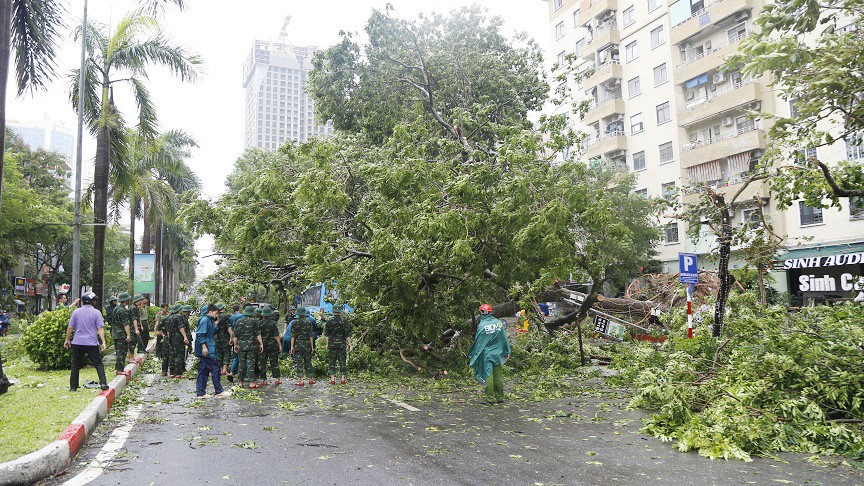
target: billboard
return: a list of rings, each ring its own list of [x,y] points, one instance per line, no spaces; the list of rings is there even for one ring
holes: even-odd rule
[[[134,263],[134,293],[139,294],[151,294],[155,292],[155,254],[150,254],[136,253]]]

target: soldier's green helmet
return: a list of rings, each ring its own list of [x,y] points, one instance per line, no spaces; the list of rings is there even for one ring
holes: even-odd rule
[[[343,304],[333,304],[332,311],[333,314],[340,314],[343,312],[344,308]]]
[[[254,307],[250,305],[251,306],[246,306],[243,311],[243,315],[248,317],[249,316],[254,316],[255,312],[254,313],[255,309]]]
[[[175,314],[181,311],[181,310],[183,306],[182,305],[178,303],[179,304],[175,304],[170,308],[170,312]]]
[[[305,307],[298,307],[296,311],[296,315],[299,317],[305,317],[309,316],[309,313]]]
[[[216,309],[220,311],[222,311],[226,307],[224,303],[220,302],[219,302],[215,304]]]
[[[258,308],[254,308],[254,314],[257,316],[261,316],[262,314],[262,310],[259,306]]]
[[[190,312],[190,314],[193,310],[193,307],[190,305],[183,305],[181,311],[185,313],[186,312]]]
[[[267,306],[262,309],[261,314],[264,317],[269,317],[273,315],[273,312],[271,307]]]
[[[145,299],[145,297],[144,296],[140,294],[136,294],[133,299],[133,302],[136,303]]]
[[[129,301],[131,298],[130,294],[126,292],[122,292],[117,296],[117,300],[122,303],[123,302]]]

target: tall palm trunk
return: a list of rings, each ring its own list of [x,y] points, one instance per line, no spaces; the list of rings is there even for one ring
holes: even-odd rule
[[[97,297],[95,305],[101,307],[103,302],[104,252],[107,219],[108,189],[108,176],[110,163],[109,159],[110,153],[109,126],[103,125],[98,128],[97,137],[97,145],[94,168],[94,240],[92,281],[93,291]]]
[[[130,236],[129,259],[129,277],[130,281],[129,286],[129,290],[130,294],[134,294],[135,262],[135,225],[137,217],[136,210],[136,198],[133,191],[130,195]]]
[[[11,29],[11,16],[12,4],[11,0],[0,0],[0,209],[2,209],[2,189],[4,169],[5,147],[6,119],[6,96],[9,72],[10,61]],[[0,369],[0,376],[2,376],[2,369]]]
[[[151,226],[153,223],[150,217],[150,212],[151,210],[145,201],[142,215],[143,221],[142,246],[142,252],[147,254],[151,253],[151,242],[152,238],[151,233]]]
[[[162,301],[161,297],[164,295],[161,291],[162,275],[161,269],[162,265],[162,221],[157,219],[155,226],[156,235],[155,236],[155,281],[154,290],[155,288],[154,303],[157,305],[161,305]]]

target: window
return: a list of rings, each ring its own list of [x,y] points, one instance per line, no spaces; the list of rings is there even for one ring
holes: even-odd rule
[[[846,151],[846,159],[850,161],[864,159],[864,144],[862,144],[862,135],[857,134],[845,139]]]
[[[560,69],[564,66],[564,65],[566,57],[566,51],[562,51],[558,54],[557,59],[557,63]]]
[[[796,119],[800,117],[800,114],[796,106],[798,100],[794,99],[790,99],[788,103],[789,103],[790,118]]]
[[[644,131],[643,115],[640,113],[630,117],[631,129],[631,133],[634,134]]]
[[[864,220],[864,198],[858,196],[849,198],[850,220]]]
[[[803,147],[798,149],[797,149],[793,155],[795,165],[801,166],[805,165],[810,157],[817,158],[818,160],[818,152],[816,147]]]
[[[564,23],[563,21],[558,23],[555,27],[555,33],[556,39],[560,39],[561,38],[565,35],[565,30]]]
[[[668,75],[666,63],[664,63],[654,68],[654,85],[657,86],[664,83],[668,80]]]
[[[580,11],[578,8],[573,14],[573,21],[574,27],[580,27]]]
[[[677,190],[675,182],[663,183],[661,187],[661,193],[663,198],[668,199],[674,199],[677,195]]]
[[[671,120],[671,110],[669,101],[656,106],[656,110],[657,122],[659,124],[665,123]]]
[[[647,3],[648,7],[648,11],[650,12],[659,8],[660,4],[661,4],[660,0],[648,0]]]
[[[664,230],[665,244],[671,244],[678,243],[679,239],[678,222],[672,222],[667,224]]]
[[[632,98],[640,94],[641,94],[640,78],[638,77],[633,78],[628,81],[628,93],[630,98]]]
[[[742,212],[742,225],[754,229],[760,228],[762,225],[762,217],[759,209],[744,209]]]
[[[628,62],[638,58],[638,52],[637,43],[638,42],[634,41],[626,45],[625,50],[625,61]]]
[[[585,39],[583,38],[576,42],[574,51],[577,58],[581,56],[581,52],[583,48],[585,43]]]
[[[799,206],[800,222],[801,226],[817,224],[823,223],[823,218],[822,209],[817,207],[808,206],[804,201],[800,201]]]
[[[755,129],[755,123],[752,117],[746,116],[736,117],[736,126],[738,133],[743,133],[751,131]]]
[[[625,28],[635,23],[636,21],[635,10],[633,6],[631,6],[623,11],[623,25]]]
[[[648,197],[647,189],[638,189],[640,190],[635,190],[634,193],[643,197],[647,199]]]
[[[645,151],[641,151],[633,154],[633,170],[636,171],[643,170],[646,168],[645,155]],[[643,189],[646,195],[647,197],[647,189]],[[637,193],[640,191],[636,191]]]
[[[665,43],[665,36],[663,27],[662,25],[650,31],[651,39],[651,45],[652,49],[657,47]]]
[[[672,161],[674,157],[674,154],[672,142],[671,141],[666,143],[659,145],[659,159],[661,164]]]
[[[742,38],[747,35],[747,31],[745,23],[741,23],[730,29],[727,32],[727,37],[730,42],[733,42]]]
[[[563,0],[553,0],[553,10],[557,10],[561,8],[563,5]]]

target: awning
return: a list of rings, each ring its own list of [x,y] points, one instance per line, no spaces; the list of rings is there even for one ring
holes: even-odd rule
[[[793,249],[784,254],[779,257],[780,260],[784,260],[796,258],[808,258],[822,256],[842,255],[846,254],[864,252],[864,241],[842,245],[836,245],[797,249]]]
[[[794,249],[782,255],[774,265],[774,269],[781,270],[823,268],[850,265],[859,265],[864,263],[864,242],[857,242],[844,245],[835,245],[818,247]]]
[[[730,156],[727,159],[730,176],[744,173],[750,170],[750,160],[751,162],[750,151]]]

